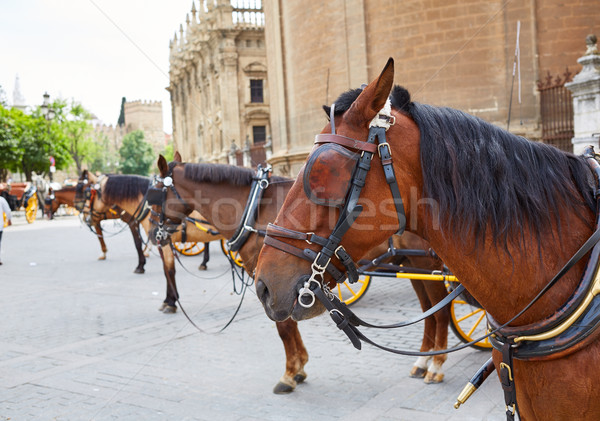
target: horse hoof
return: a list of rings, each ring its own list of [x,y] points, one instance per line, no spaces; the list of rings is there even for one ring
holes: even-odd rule
[[[414,366],[413,367],[409,375],[412,378],[422,378],[426,376],[427,370],[426,369]]]
[[[199,270],[203,270],[201,271],[207,270],[207,266],[205,265],[203,265],[201,264],[198,269]]]
[[[437,384],[442,382],[444,378],[444,374],[442,373],[430,373],[428,372],[423,381],[427,384]]]
[[[142,274],[145,273],[145,269],[143,268],[136,268],[134,271],[134,273],[138,274]]]
[[[306,380],[307,376],[305,372],[303,371],[296,374],[293,379],[298,384],[302,383]]]
[[[159,309],[157,310],[162,312],[167,306],[167,304],[163,302],[159,308]]]
[[[294,387],[290,385],[286,384],[282,382],[280,382],[273,388],[273,393],[278,394],[288,394],[294,391]]]
[[[106,260],[106,256],[104,255],[103,255],[99,257],[98,260]]]
[[[177,307],[168,305],[166,305],[162,311],[165,314],[172,314],[176,313],[177,309]]]

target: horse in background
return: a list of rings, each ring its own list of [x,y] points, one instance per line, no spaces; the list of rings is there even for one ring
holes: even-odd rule
[[[47,215],[48,219],[53,219],[54,215],[62,204],[68,207],[75,208],[76,186],[64,186],[61,188],[56,190],[50,187],[44,205],[44,214]]]
[[[200,211],[220,232],[226,238],[232,238],[240,222],[253,178],[254,172],[246,168],[214,164],[182,164],[180,155],[176,154],[175,162],[168,164],[161,155],[158,162],[161,178],[171,175],[175,188],[185,205],[169,190],[166,197],[165,216],[176,224],[192,209]],[[302,341],[296,322],[291,319],[275,323],[284,345],[286,356],[286,371],[274,389],[274,393],[289,393],[307,377],[304,367],[308,360],[308,355]],[[240,251],[246,272],[252,274],[256,264],[258,251],[262,245],[263,237],[258,233],[263,230],[282,204],[291,186],[290,180],[282,177],[272,177],[265,192],[265,204],[259,208],[256,232],[252,234]],[[449,311],[448,306],[434,316],[426,318],[422,350],[443,349],[447,346]],[[422,307],[428,309],[448,294],[442,282],[411,281]],[[443,354],[436,357],[427,370],[429,359],[419,359],[410,373],[414,377],[423,377],[427,383],[440,383],[443,379],[442,365],[446,358]],[[394,245],[398,248],[429,249],[428,245],[417,236],[408,234],[401,237],[395,236]],[[433,270],[441,269],[443,265],[439,259],[412,256],[406,258],[406,263],[416,267]],[[385,240],[379,247],[371,251],[370,258],[375,258],[387,249],[389,243]],[[157,225],[156,217],[161,212],[157,206],[153,206],[153,225]],[[223,197],[240,206],[218,206],[223,203]],[[150,240],[155,241],[155,227],[150,234]],[[401,258],[396,258],[395,264],[403,263]],[[160,181],[155,187],[163,187]]]
[[[150,183],[150,178],[136,175],[105,175],[99,178],[90,178],[89,172],[87,175],[89,184],[86,190],[82,211],[86,224],[95,231],[101,243],[103,254],[98,260],[105,260],[107,251],[100,224],[102,220],[113,219],[120,219],[127,224],[132,234],[138,257],[138,265],[133,273],[141,274],[145,272],[146,257],[143,248],[143,241],[140,234],[140,224],[147,233],[149,229],[148,210],[144,205],[144,197]]]
[[[82,171],[75,189],[74,208],[80,213],[80,217],[84,223],[88,226],[98,239],[102,253],[97,260],[106,260],[107,249],[101,224],[101,221],[107,219],[119,219],[118,215],[112,213],[93,216],[89,202],[95,190],[94,186],[97,184],[98,178],[86,169]]]

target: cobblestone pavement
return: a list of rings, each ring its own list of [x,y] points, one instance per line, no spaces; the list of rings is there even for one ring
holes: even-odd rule
[[[164,298],[165,281],[156,248],[151,252],[144,275],[133,274],[137,260],[130,233],[112,222],[106,225],[108,252],[107,261],[97,261],[100,251],[96,238],[74,217],[63,217],[50,221],[40,219],[29,225],[18,215],[13,226],[4,231],[0,271],[2,328],[0,332],[0,420],[347,420],[503,420],[502,392],[495,374],[459,411],[452,406],[459,391],[490,354],[469,348],[450,355],[445,365],[445,382],[432,386],[408,377],[413,358],[393,355],[366,345],[362,351],[356,351],[326,315],[298,324],[311,359],[306,367],[308,379],[289,395],[275,395],[271,392],[284,370],[284,352],[273,322],[268,319],[253,292],[248,293],[236,321],[222,333],[216,333],[230,318],[240,299],[233,291],[228,262],[214,245],[208,271],[198,272],[199,257],[182,258],[189,273],[179,266],[177,277],[182,305],[205,334],[195,329],[180,311],[170,316],[156,310]],[[395,322],[421,311],[408,281],[376,279],[362,300],[353,306],[359,315],[380,322]],[[420,325],[399,330],[368,333],[387,345],[418,350],[422,333]],[[459,342],[450,332],[451,346]]]

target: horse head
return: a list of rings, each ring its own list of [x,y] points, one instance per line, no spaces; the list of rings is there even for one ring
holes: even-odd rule
[[[343,94],[333,107],[323,107],[330,116],[330,121],[316,138],[315,145],[287,197],[274,223],[268,231],[256,271],[257,293],[270,317],[275,320],[283,320],[289,317],[299,320],[312,317],[322,312],[324,308],[317,303],[307,307],[301,292],[322,283],[330,287],[334,284],[335,273],[349,268],[348,257],[356,260],[394,234],[405,221],[398,219],[410,218],[410,209],[404,204],[405,210],[401,216],[395,211],[395,199],[387,184],[383,161],[377,160],[378,145],[373,141],[369,143],[372,122],[380,119],[393,86],[394,66],[391,58],[378,78],[362,89]],[[387,139],[404,145],[403,154],[393,159],[413,158],[413,163],[407,163],[404,171],[395,174],[402,198],[408,197],[410,187],[416,184],[414,178],[420,176],[418,153],[419,133],[414,124],[401,110],[389,109]],[[362,180],[358,167],[371,166]],[[318,256],[306,262],[298,256],[303,254]],[[350,192],[359,187],[358,194]],[[342,235],[341,241],[334,237]],[[331,258],[323,258],[324,253]],[[294,253],[289,250],[301,250]]]
[[[168,163],[163,155],[159,156],[157,163],[159,171],[159,176],[155,178],[154,184],[148,189],[147,200],[151,208],[150,222],[152,227],[149,234],[150,239],[154,245],[166,245],[170,240],[170,236],[174,233],[184,220],[193,210],[180,196],[175,186],[176,180],[178,185],[183,176],[182,165],[180,152],[176,152],[172,162]]]

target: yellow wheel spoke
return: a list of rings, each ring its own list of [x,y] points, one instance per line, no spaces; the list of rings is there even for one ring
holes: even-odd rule
[[[468,333],[468,336],[471,337],[471,336],[477,327],[481,322],[482,321],[484,316],[485,316],[485,313],[482,313],[478,318],[477,320]]]
[[[458,319],[457,320],[458,324],[459,323],[466,319],[471,317],[477,313],[484,311],[481,309],[477,309]]]
[[[345,285],[347,289],[351,292],[353,296],[357,294],[356,293],[350,286],[349,282],[347,281],[345,282],[344,283],[344,287]]]

